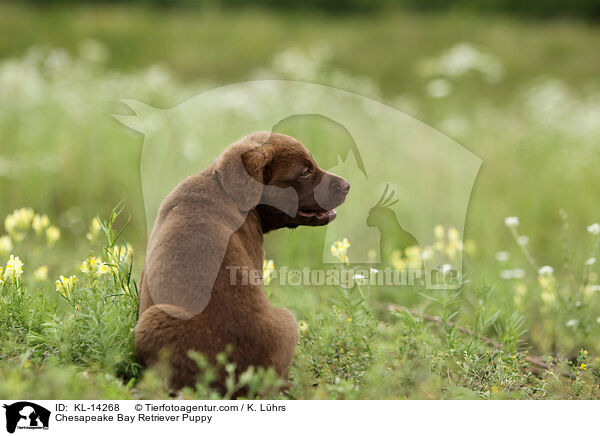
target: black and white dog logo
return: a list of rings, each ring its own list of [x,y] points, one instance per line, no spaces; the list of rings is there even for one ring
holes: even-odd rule
[[[2,405],[6,410],[6,428],[9,433],[14,433],[16,429],[48,429],[50,416],[51,412],[43,407],[31,402],[21,401],[23,402],[17,402],[10,405]]]

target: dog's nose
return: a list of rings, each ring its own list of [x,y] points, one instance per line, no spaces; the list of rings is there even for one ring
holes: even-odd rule
[[[339,185],[339,189],[345,193],[348,193],[350,188],[350,182],[344,179]]]

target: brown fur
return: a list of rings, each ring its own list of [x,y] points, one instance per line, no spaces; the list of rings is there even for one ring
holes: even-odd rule
[[[349,182],[319,168],[306,148],[295,139],[285,135],[261,131],[245,137],[230,146],[205,170],[186,179],[172,191],[162,204],[148,247],[148,253],[141,281],[140,318],[135,330],[135,346],[139,361],[146,366],[156,362],[161,351],[168,350],[172,370],[170,384],[173,389],[194,385],[199,367],[188,357],[188,349],[204,353],[214,363],[216,354],[224,350],[229,343],[233,348],[230,357],[236,364],[236,370],[239,374],[251,366],[273,367],[282,378],[286,379],[298,339],[296,319],[288,309],[272,307],[260,285],[242,285],[239,273],[236,284],[231,284],[229,266],[246,267],[250,270],[262,270],[264,257],[263,234],[274,229],[304,225],[325,225],[336,216],[329,210],[343,202],[349,189]],[[200,300],[207,303],[200,314],[195,309]],[[216,263],[215,278],[207,273]],[[248,183],[248,175],[259,183]],[[302,176],[307,168],[311,173]],[[177,301],[169,304],[174,296]]]

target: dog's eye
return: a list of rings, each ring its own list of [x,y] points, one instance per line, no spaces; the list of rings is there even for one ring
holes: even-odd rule
[[[310,169],[306,168],[302,174],[301,173],[300,177],[306,177],[311,173]]]

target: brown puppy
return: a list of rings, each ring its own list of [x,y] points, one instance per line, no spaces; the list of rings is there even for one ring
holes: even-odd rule
[[[264,257],[263,233],[283,227],[295,228],[300,225],[324,226],[336,217],[333,208],[343,203],[350,187],[349,182],[319,168],[306,148],[295,139],[285,135],[268,132],[259,132],[245,137],[230,146],[205,170],[186,179],[172,191],[162,204],[148,247],[147,257],[141,281],[140,318],[135,330],[136,353],[140,362],[147,365],[156,362],[162,349],[169,352],[172,369],[170,384],[173,389],[194,385],[199,367],[188,357],[188,350],[195,350],[204,354],[214,363],[216,355],[229,344],[234,346],[230,357],[236,364],[237,374],[252,366],[273,367],[285,380],[296,346],[298,337],[296,320],[288,309],[271,307],[260,282],[253,282],[242,276],[242,266],[249,271],[262,271]]]

